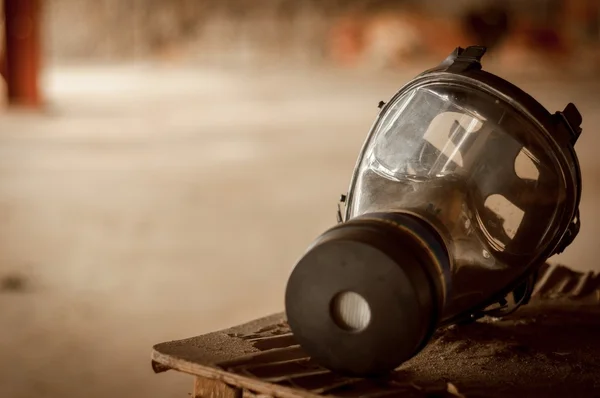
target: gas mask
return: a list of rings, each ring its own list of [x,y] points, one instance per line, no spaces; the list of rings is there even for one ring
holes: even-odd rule
[[[562,252],[579,232],[578,208],[581,194],[581,174],[573,146],[581,132],[581,116],[573,104],[552,115],[530,96],[505,80],[482,70],[480,61],[486,50],[482,47],[457,48],[443,63],[411,80],[386,104],[380,102],[381,110],[363,147],[338,216],[338,224],[317,238],[296,264],[288,280],[285,300],[287,319],[296,339],[308,354],[328,369],[354,376],[376,375],[392,370],[421,351],[437,327],[469,321],[485,315],[502,316],[528,301],[537,269],[551,255]]]

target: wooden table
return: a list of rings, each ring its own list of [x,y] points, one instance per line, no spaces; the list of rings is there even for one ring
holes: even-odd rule
[[[339,376],[323,368],[309,358],[295,341],[283,314],[277,314],[225,330],[183,340],[157,344],[152,350],[152,367],[158,373],[171,369],[195,375],[194,397],[278,397],[285,398],[330,396],[375,398],[384,397],[587,397],[600,396],[600,311],[598,275],[576,273],[563,267],[551,267],[541,279],[532,302],[512,315],[501,320],[487,318],[469,325],[454,326],[439,330],[424,350],[393,373],[378,379],[358,379]]]

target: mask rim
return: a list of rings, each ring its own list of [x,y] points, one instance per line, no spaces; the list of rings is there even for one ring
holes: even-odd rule
[[[555,253],[568,233],[573,222],[577,217],[581,195],[581,172],[577,155],[566,128],[555,121],[550,113],[537,101],[527,93],[510,83],[490,73],[480,70],[470,70],[459,72],[449,72],[439,68],[422,73],[400,88],[392,98],[382,108],[371,127],[360,151],[351,179],[345,206],[345,215],[344,220],[349,220],[358,176],[365,154],[383,118],[387,113],[388,109],[401,97],[417,87],[431,83],[449,83],[463,85],[489,94],[503,101],[533,124],[552,148],[559,165],[566,187],[566,200],[557,215],[558,224],[556,230],[544,246],[544,250],[538,253],[529,263],[534,263],[543,257],[547,258]]]

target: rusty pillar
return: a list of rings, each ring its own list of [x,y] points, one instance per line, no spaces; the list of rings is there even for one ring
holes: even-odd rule
[[[41,98],[39,87],[40,55],[41,51],[40,38],[40,4],[41,0],[4,0],[5,36],[4,73],[7,85],[9,105],[16,105],[34,107],[41,105]]]

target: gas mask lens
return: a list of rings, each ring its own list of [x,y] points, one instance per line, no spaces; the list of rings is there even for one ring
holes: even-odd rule
[[[350,198],[350,218],[370,212],[399,210],[414,212],[443,229],[460,250],[468,250],[459,246],[482,246],[478,253],[465,253],[465,256],[479,255],[481,263],[489,263],[492,256],[498,253],[521,256],[531,255],[548,243],[547,237],[552,236],[553,221],[566,198],[564,178],[550,142],[538,133],[538,128],[523,116],[493,95],[467,87],[446,83],[430,83],[418,86],[396,99],[387,107],[368,143],[359,167],[354,196]]]

